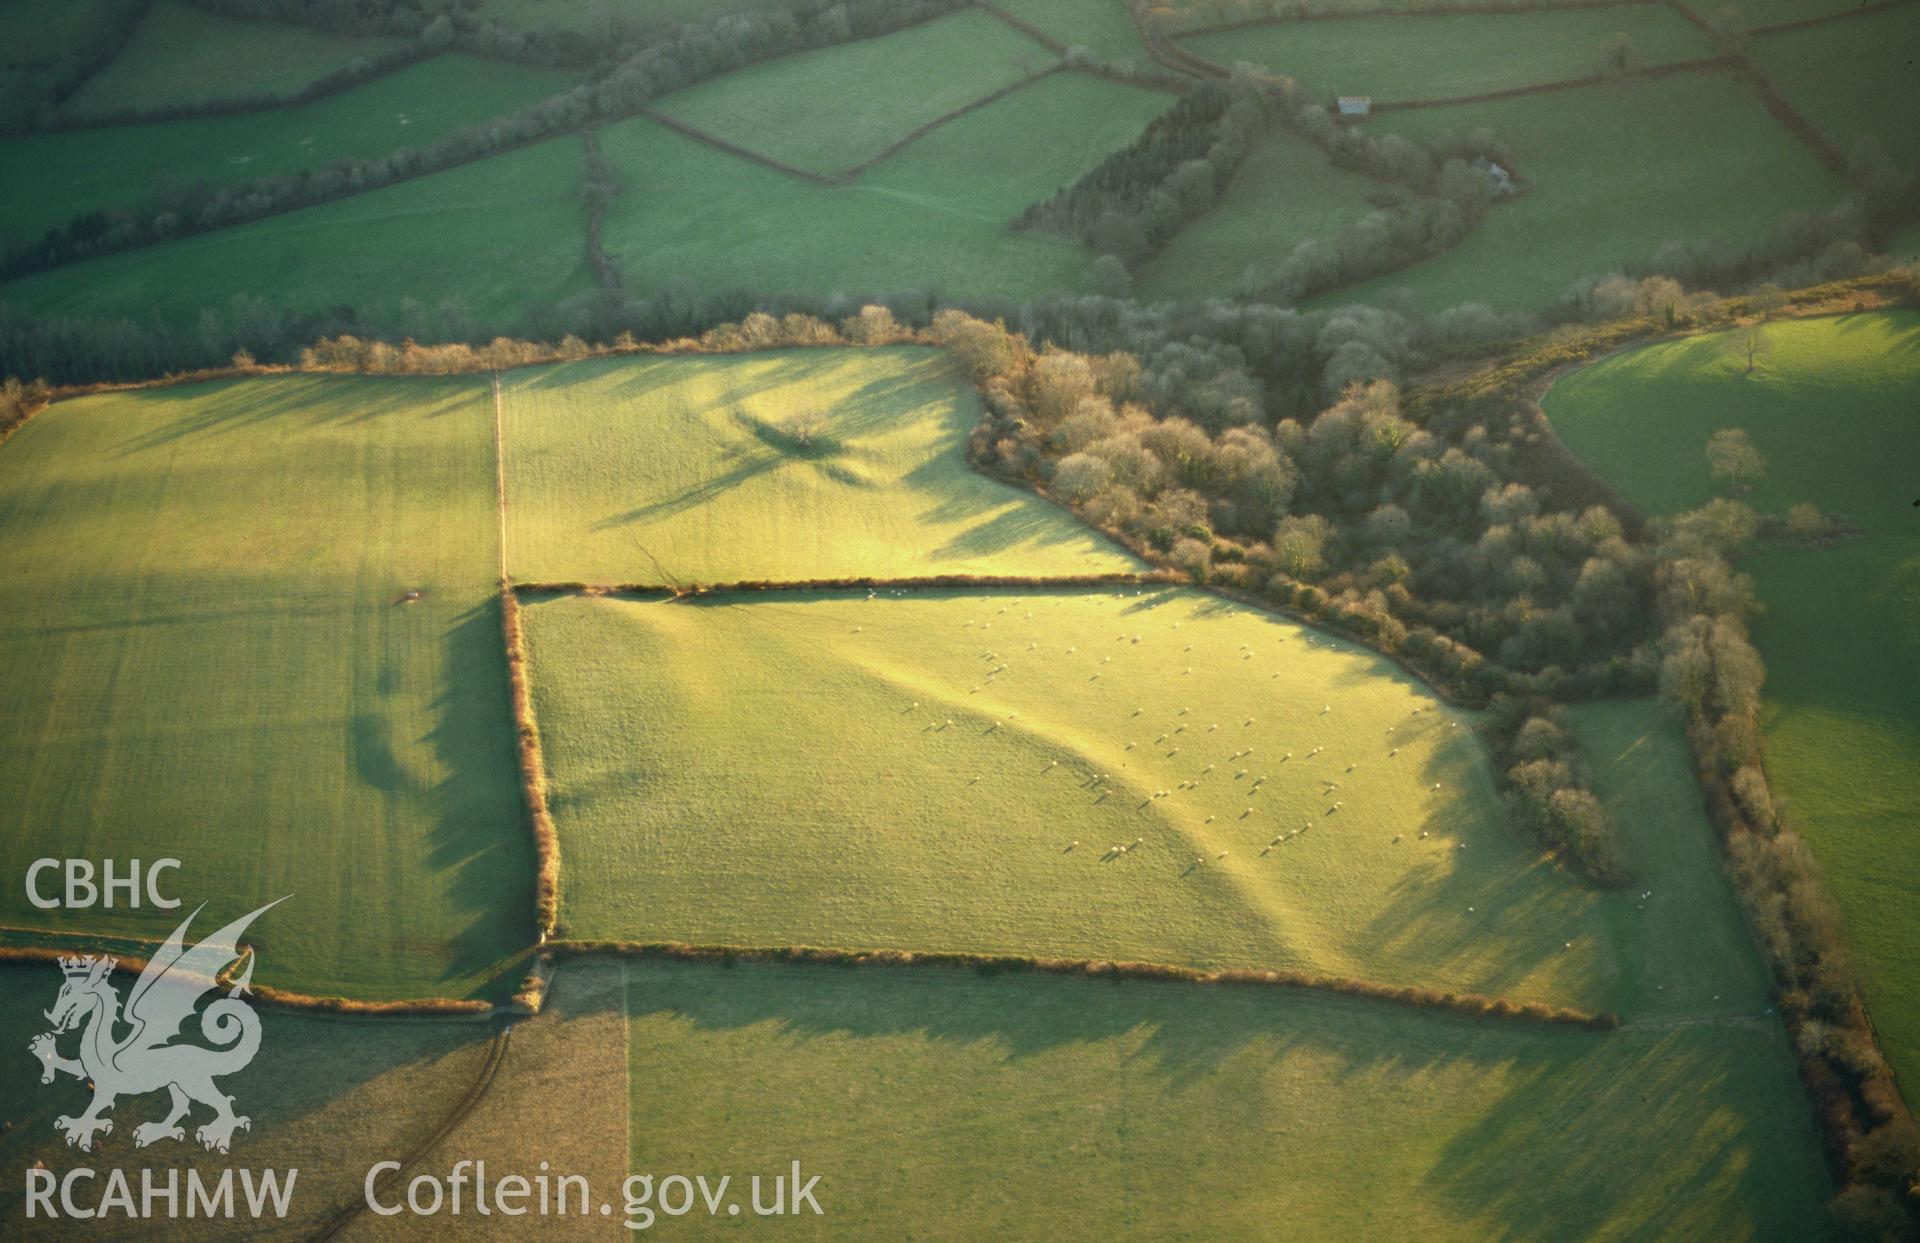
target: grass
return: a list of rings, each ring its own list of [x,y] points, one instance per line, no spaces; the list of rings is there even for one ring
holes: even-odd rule
[[[873,157],[923,123],[1045,69],[1055,59],[1044,47],[989,15],[976,11],[960,13],[893,34],[784,57],[694,86],[660,102],[660,111],[746,148],[802,168],[829,174]]]
[[[474,378],[444,381],[293,378],[170,388],[66,402],[31,421],[0,452],[0,570],[13,592],[0,635],[0,868],[18,876],[39,857],[181,859],[174,895],[223,919],[292,893],[260,931],[261,982],[313,993],[377,997],[475,994],[530,937],[531,855],[517,784],[494,580],[490,400]],[[149,910],[35,911],[16,885],[0,901],[0,925],[163,938],[178,920]]]
[[[450,54],[429,60],[348,91],[297,108],[164,123],[0,138],[0,161],[34,181],[36,194],[10,196],[0,204],[0,235],[35,236],[83,211],[129,207],[166,190],[183,190],[198,183],[217,186],[319,168],[337,159],[377,157],[402,146],[422,146],[457,128],[510,112],[559,91],[567,83],[566,75]]]
[[[240,295],[260,296],[293,312],[317,312],[349,307],[363,314],[390,313],[411,300],[432,308],[447,304],[492,330],[520,327],[535,307],[591,292],[594,284],[585,258],[584,217],[577,195],[582,147],[578,137],[566,136],[430,176],[178,241],[67,265],[0,286],[0,299],[43,312],[101,315],[188,315]]]
[[[1722,427],[1742,426],[1771,464],[1771,478],[1748,499],[1766,511],[1806,500],[1849,514],[1864,530],[1858,538],[1825,550],[1773,549],[1747,559],[1766,609],[1754,632],[1769,669],[1765,720],[1769,773],[1796,826],[1812,845],[1845,916],[1882,1046],[1907,1084],[1920,1077],[1920,975],[1913,970],[1911,949],[1920,932],[1920,870],[1912,861],[1912,827],[1920,813],[1920,715],[1910,691],[1920,677],[1920,538],[1915,537],[1911,464],[1920,448],[1912,418],[1912,395],[1920,370],[1920,315],[1909,311],[1787,322],[1771,327],[1772,352],[1751,376],[1717,336],[1687,338],[1614,357],[1561,380],[1545,406],[1564,440],[1641,506],[1658,513],[1692,507],[1710,496],[1703,451],[1707,437]]]
[[[956,297],[1034,298],[1051,291],[1084,289],[1094,255],[1074,242],[1010,231],[1006,223],[1029,203],[1046,197],[1125,144],[1171,102],[1164,94],[1059,73],[936,130],[846,186],[818,186],[726,154],[642,118],[603,128],[601,146],[626,186],[608,215],[605,245],[637,292],[752,290],[781,293],[854,294],[916,289]]]
[[[70,117],[200,103],[223,98],[288,95],[361,59],[371,59],[405,45],[397,38],[341,35],[299,26],[235,20],[208,13],[176,0],[156,0],[125,48],[65,103],[64,114]]]
[[[1650,259],[1663,243],[1716,237],[1738,247],[1772,238],[1789,210],[1826,210],[1843,197],[1844,185],[1767,113],[1751,90],[1734,74],[1716,73],[1622,82],[1540,96],[1392,114],[1374,123],[1377,129],[1417,139],[1486,126],[1515,149],[1520,170],[1535,181],[1530,194],[1494,208],[1487,220],[1457,248],[1424,263],[1342,292],[1331,301],[1370,300],[1392,289],[1407,289],[1430,310],[1476,301],[1509,310],[1537,309],[1562,296],[1575,281]]]
[[[742,1199],[748,1174],[771,1175],[799,1159],[825,1213],[784,1218],[783,1232],[798,1237],[1172,1238],[1213,1239],[1286,1237],[1815,1239],[1827,1234],[1821,1203],[1830,1192],[1783,1035],[1774,1021],[1589,1034],[1469,1022],[1343,999],[1239,990],[974,975],[948,971],[831,971],[753,964],[733,968],[650,963],[628,965],[631,1166],[635,1172],[730,1171]],[[666,1223],[693,1238],[722,1233],[702,1212]]]
[[[979,417],[978,398],[934,350],[912,349],[782,351],[739,356],[590,361],[511,373],[505,397],[511,572],[521,580],[672,583],[941,574],[1080,574],[1145,568],[1057,508],[972,472],[964,458],[965,437]],[[793,430],[805,423],[815,438],[804,445]]]
[[[0,0],[0,55],[0,71],[45,64],[84,44],[96,29],[100,6],[97,0]]]
[[[1600,895],[1571,879],[1505,827],[1487,758],[1469,723],[1450,730],[1443,705],[1384,659],[1196,592],[1125,592],[811,593],[684,604],[570,597],[537,601],[524,612],[563,863],[561,925],[574,938],[951,950],[1291,968],[1638,1014],[1751,1014],[1761,1003],[1734,971],[1700,965],[1710,988],[1635,970],[1681,905],[1640,911],[1634,894]],[[1261,855],[1270,840],[1310,822],[1316,827]],[[1138,840],[1139,850],[1108,861],[1108,846]]]
[[[1137,293],[1146,298],[1208,297],[1232,291],[1249,269],[1264,271],[1279,265],[1299,243],[1310,238],[1332,239],[1345,226],[1373,210],[1368,200],[1385,189],[1375,181],[1332,165],[1317,147],[1276,127],[1263,137],[1248,155],[1223,200],[1210,212],[1178,233],[1136,280]]]
[[[1293,22],[1197,36],[1183,41],[1191,51],[1225,65],[1247,61],[1296,79],[1307,96],[1331,107],[1335,95],[1368,95],[1383,101],[1449,98],[1588,77],[1600,71],[1602,49],[1621,33],[1629,37],[1642,65],[1654,65],[1717,55],[1706,36],[1664,5],[1643,5],[1617,8],[1499,14],[1407,15],[1352,20]],[[1552,100],[1529,101],[1536,108],[1552,108]]]
[[[1123,4],[1110,4],[1103,0],[997,0],[1000,7],[1071,47],[1082,46],[1092,51],[1097,58],[1112,63],[1129,63],[1143,67],[1151,66],[1151,59]]]
[[[1920,10],[1904,6],[1815,27],[1753,38],[1750,55],[1808,117],[1846,149],[1870,137],[1903,168],[1920,162],[1920,110],[1909,91],[1888,90],[1890,84],[1911,80],[1916,70],[1915,46],[1920,46]]]
[[[490,1028],[477,1023],[434,1023],[261,1011],[262,1045],[252,1064],[216,1081],[253,1125],[235,1136],[231,1156],[206,1152],[192,1137],[192,1129],[210,1116],[208,1107],[195,1105],[185,1142],[133,1149],[134,1126],[165,1116],[166,1094],[122,1098],[112,1113],[117,1126],[96,1148],[94,1160],[125,1164],[137,1196],[143,1167],[161,1188],[177,1170],[181,1197],[176,1219],[168,1220],[165,1201],[156,1201],[155,1220],[141,1222],[136,1233],[143,1239],[201,1239],[207,1226],[185,1214],[186,1170],[195,1169],[210,1186],[233,1164],[257,1170],[299,1171],[287,1217],[275,1225],[304,1237],[316,1233],[338,1210],[360,1199],[367,1169],[377,1161],[395,1159],[421,1145],[464,1095],[484,1060]],[[23,1171],[40,1161],[57,1173],[88,1161],[65,1144],[52,1119],[80,1113],[90,1096],[78,1080],[64,1076],[45,1086],[26,1058],[27,1042],[49,1028],[42,1014],[61,986],[59,968],[47,965],[0,967],[0,989],[23,1002],[0,1015],[0,1036],[21,1061],[0,1083],[0,1159]],[[0,1212],[21,1235],[24,1182],[11,1180],[0,1192]],[[113,979],[123,999],[136,977],[120,973]],[[79,1038],[71,1033],[61,1041],[64,1055],[74,1056]],[[237,1176],[235,1198],[245,1204]]]

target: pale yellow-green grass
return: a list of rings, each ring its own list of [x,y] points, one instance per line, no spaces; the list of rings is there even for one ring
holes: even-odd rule
[[[1381,657],[1194,591],[736,595],[698,604],[565,597],[535,601],[525,612],[563,865],[561,924],[573,938],[947,950],[1285,968],[1635,1013],[1754,1013],[1761,1005],[1739,970],[1674,965],[1653,946],[1691,916],[1656,883],[1663,905],[1642,911],[1638,892],[1601,896],[1509,831],[1474,724]],[[1664,814],[1674,833],[1703,832],[1684,804]]]
[[[168,894],[220,921],[291,894],[248,935],[261,949],[260,981],[311,993],[378,997],[468,994],[482,988],[531,937],[531,857],[517,783],[495,577],[490,404],[484,382],[303,377],[176,387],[63,402],[32,420],[0,450],[0,574],[10,589],[0,631],[0,867],[16,880],[0,896],[0,926],[164,939],[182,914],[143,909],[41,911],[29,905],[20,879],[35,858],[181,859]]]
[[[977,474],[965,463],[964,438],[979,417],[977,397],[935,350],[792,350],[733,356],[599,360],[514,372],[503,381],[510,570],[519,580],[672,583],[944,574],[1083,575],[1146,568],[1059,508]],[[810,447],[795,439],[802,425],[814,430]]]
[[[768,1178],[799,1160],[825,1215],[658,1218],[653,1228],[687,1238],[736,1237],[740,1221],[794,1238],[1194,1239],[1820,1239],[1828,1233],[1821,1203],[1831,1192],[1783,1036],[1774,1020],[1588,1033],[1479,1022],[1312,994],[910,971],[630,964],[631,1168],[638,1174],[729,1173],[744,1204],[750,1175]]]

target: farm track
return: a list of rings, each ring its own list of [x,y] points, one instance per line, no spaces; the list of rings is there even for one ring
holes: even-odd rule
[[[468,1091],[428,1137],[400,1160],[400,1168],[390,1171],[382,1182],[390,1189],[455,1131],[483,1100],[491,1088],[506,1058],[513,1029],[512,1023],[503,1023],[494,1037],[478,1074]],[[321,1243],[334,1237],[365,1213],[368,1206],[367,1197],[363,1196],[343,1208],[324,1226],[309,1237],[311,1243]]]

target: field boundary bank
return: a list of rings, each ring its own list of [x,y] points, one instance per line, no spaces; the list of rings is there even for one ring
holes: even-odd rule
[[[1783,33],[1876,14],[1904,7],[1915,0],[1875,0],[1849,9],[1750,28],[1748,32],[1749,36]]]
[[[1007,10],[992,0],[973,0],[973,6],[983,11],[1044,47],[1057,56],[1065,56],[1068,50],[1067,44]]]
[[[375,1182],[388,1189],[394,1188],[419,1163],[450,1136],[471,1114],[488,1094],[508,1053],[513,1027],[513,1023],[503,1023],[495,1035],[478,1074],[468,1090],[430,1135],[399,1161],[399,1168],[390,1170]],[[369,1186],[363,1195],[352,1200],[309,1238],[314,1243],[332,1239],[366,1212],[373,1188]]]
[[[503,1012],[503,1008],[485,1000],[429,997],[388,1000],[369,1000],[303,993],[253,982],[247,988],[261,1002],[277,1009],[372,1017],[405,1017],[472,1020],[483,1020]],[[25,929],[6,929],[14,933],[43,940],[72,942],[65,949],[58,945],[0,945],[0,964],[50,964],[69,954],[109,954],[116,959],[115,970],[136,975],[148,965],[149,957],[141,952],[115,953],[109,946],[124,945],[147,951],[159,948],[157,943],[128,938]],[[234,979],[232,966],[217,975],[216,986],[227,987]]]
[[[649,104],[641,107],[634,115],[644,117],[686,137],[747,161],[758,164],[789,176],[825,185],[842,184],[838,177],[801,168],[734,143],[717,135],[666,114]]]
[[[208,100],[196,103],[160,106],[150,110],[129,109],[52,119],[34,128],[17,132],[17,136],[57,133],[68,133],[197,120],[289,110],[344,93],[437,58],[454,49],[429,47],[416,42],[379,58],[365,71],[357,73],[345,68],[328,73],[296,91],[285,95],[260,95]]]
[[[561,862],[558,839],[550,809],[543,754],[527,671],[528,657],[520,618],[518,593],[510,580],[503,579],[499,598],[522,795],[535,855],[534,900],[535,947],[545,945],[555,929],[558,912],[558,890]]]
[[[1547,0],[1518,4],[1500,3],[1496,0],[1466,0],[1456,4],[1436,4],[1422,8],[1375,7],[1263,16],[1179,30],[1169,36],[1175,40],[1268,27],[1277,27],[1303,23],[1367,20],[1398,17],[1439,18],[1481,16],[1509,16],[1659,6],[1666,0],[1568,0],[1558,3]],[[1882,0],[1886,3],[1904,3],[1908,0]]]
[[[1054,576],[940,575],[894,578],[864,576],[789,580],[747,580],[680,586],[646,583],[599,584],[575,581],[517,582],[510,585],[514,595],[583,596],[611,596],[684,601],[733,594],[771,594],[839,590],[926,590],[1043,588],[1048,589],[1082,589],[1127,586],[1194,587],[1191,577],[1178,571],[1162,570],[1136,573]]]
[[[1822,165],[1848,183],[1849,161],[1835,142],[1796,107],[1771,79],[1746,55],[1745,50],[1696,10],[1688,0],[1663,0],[1669,7],[1698,29],[1728,56],[1733,58],[1754,88],[1766,110],[1791,134],[1809,148]]]
[[[837,183],[851,182],[862,174],[904,150],[935,130],[974,111],[982,109],[1056,74],[1066,71],[1065,63],[1056,63],[1043,70],[1029,75],[924,123],[865,160],[831,175]]]
[[[1667,63],[1614,74],[1598,73],[1577,78],[1533,84],[1470,95],[1408,100],[1377,100],[1370,106],[1373,114],[1407,110],[1462,106],[1541,94],[1596,87],[1611,83],[1643,79],[1652,80],[1685,73],[1705,73],[1737,70],[1743,67],[1738,58],[1723,55]]]
[[[1467,993],[1382,984],[1357,978],[1263,969],[1207,969],[1123,960],[1053,958],[943,951],[857,950],[798,945],[788,946],[697,945],[678,942],[631,942],[562,939],[548,945],[557,954],[573,957],[608,956],[641,960],[710,963],[728,966],[742,961],[843,968],[928,968],[971,969],[986,977],[1020,974],[1081,978],[1118,983],[1133,980],[1212,986],[1308,990],[1353,997],[1468,1017],[1533,1023],[1601,1032],[1619,1029],[1617,1015]]]

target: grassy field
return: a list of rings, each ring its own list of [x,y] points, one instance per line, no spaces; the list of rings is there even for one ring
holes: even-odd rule
[[[1044,47],[985,12],[963,12],[887,36],[787,56],[703,83],[662,100],[660,111],[748,149],[815,172],[831,173],[867,160],[920,125],[1048,67],[1055,59]]]
[[[1622,33],[1630,38],[1640,64],[1648,66],[1717,55],[1709,39],[1672,10],[1656,4],[1629,7],[1483,15],[1406,15],[1354,20],[1293,22],[1201,35],[1183,41],[1191,51],[1227,66],[1246,61],[1296,79],[1306,95],[1330,106],[1335,95],[1365,94],[1382,101],[1457,97],[1586,77],[1600,72],[1602,48]],[[1532,107],[1551,108],[1552,100],[1530,100]]]
[[[740,356],[595,361],[513,372],[505,392],[510,570],[520,580],[676,583],[953,573],[1072,574],[1145,568],[1058,508],[977,474],[964,461],[964,439],[979,417],[978,398],[941,355],[929,349],[779,351]],[[795,420],[820,420],[811,448],[794,439]]]
[[[329,74],[404,46],[403,39],[339,35],[299,26],[227,19],[174,0],[156,0],[125,48],[65,103],[64,114],[71,117],[204,102],[213,99],[291,94]]]
[[[0,71],[42,64],[83,43],[97,28],[99,6],[97,0],[0,0]]]
[[[197,183],[218,186],[323,167],[335,159],[377,157],[402,146],[422,146],[457,128],[515,110],[563,89],[567,75],[451,54],[423,62],[350,91],[296,108],[146,125],[134,130],[119,127],[0,138],[0,162],[33,182],[36,192],[0,200],[0,235],[35,236],[83,211],[129,207],[165,190],[183,190]]]
[[[1773,351],[1750,376],[1717,337],[1690,338],[1615,357],[1561,380],[1545,404],[1564,440],[1642,506],[1661,513],[1697,505],[1710,495],[1703,451],[1707,436],[1725,426],[1743,426],[1771,463],[1772,475],[1749,499],[1774,512],[1803,499],[1849,514],[1863,529],[1862,536],[1826,550],[1775,548],[1747,560],[1767,609],[1754,631],[1769,668],[1766,724],[1769,773],[1801,833],[1811,842],[1845,915],[1883,1046],[1908,1085],[1920,1080],[1920,982],[1910,954],[1920,930],[1920,870],[1912,861],[1913,824],[1920,815],[1920,717],[1911,694],[1920,677],[1920,535],[1916,534],[1911,466],[1920,447],[1912,417],[1912,394],[1920,376],[1920,314],[1901,312],[1782,323],[1772,328]]]
[[[634,964],[628,970],[632,1169],[657,1174],[696,1169],[768,1174],[800,1159],[826,1215],[784,1218],[783,1233],[806,1238],[870,1237],[1052,1239],[1398,1238],[1543,1240],[1577,1238],[1817,1239],[1827,1234],[1821,1203],[1830,1192],[1783,1035],[1772,1021],[1585,1034],[1470,1022],[1315,995],[902,971]],[[662,1222],[690,1238],[737,1234],[699,1214]]]
[[[999,0],[999,7],[1068,45],[1086,47],[1103,61],[1151,66],[1151,59],[1122,4],[1111,4],[1103,0]]]
[[[1600,275],[1651,257],[1663,243],[1715,237],[1738,246],[1772,237],[1788,211],[1829,209],[1844,195],[1844,185],[1766,112],[1751,89],[1730,73],[1714,73],[1617,83],[1535,97],[1391,114],[1374,123],[1377,129],[1417,139],[1484,126],[1511,145],[1535,188],[1518,200],[1497,206],[1478,230],[1453,250],[1423,264],[1344,291],[1328,301],[1368,300],[1389,289],[1407,288],[1429,309],[1479,301],[1501,309],[1534,309],[1556,300],[1579,278]]]
[[[178,241],[72,264],[0,285],[0,298],[40,311],[103,315],[188,314],[240,294],[259,295],[288,310],[319,311],[344,306],[366,313],[390,312],[409,299],[433,307],[448,301],[491,329],[520,327],[532,307],[591,292],[594,286],[585,256],[584,217],[578,196],[582,143],[569,135],[431,176]]]
[[[1386,188],[1368,178],[1335,166],[1315,146],[1276,127],[1264,137],[1243,162],[1225,198],[1213,210],[1178,233],[1137,277],[1136,292],[1147,298],[1210,297],[1232,292],[1246,270],[1269,271],[1308,238],[1332,239],[1346,225],[1374,210],[1367,200]]]
[[[695,605],[570,598],[535,601],[527,611],[535,688],[564,860],[561,922],[570,937],[967,950],[1224,965],[1270,965],[1641,1013],[1751,1014],[1760,1003],[1731,970],[1676,962],[1653,949],[1685,904],[1643,908],[1637,894],[1601,895],[1569,878],[1505,828],[1485,753],[1468,722],[1452,729],[1438,701],[1382,658],[1194,592],[917,592],[870,601],[855,592],[731,598]]]
[[[1804,113],[1846,149],[1863,138],[1874,138],[1885,152],[1907,169],[1920,161],[1920,107],[1911,91],[1888,90],[1888,84],[1911,79],[1915,64],[1914,48],[1920,45],[1920,9],[1906,6],[1802,30],[1759,36],[1752,41],[1750,56]]]
[[[914,289],[962,297],[1035,297],[1050,291],[1083,289],[1094,256],[1086,248],[1058,238],[1010,232],[1006,223],[1022,209],[1072,181],[1132,138],[1171,103],[1169,96],[1074,75],[1055,75],[936,130],[849,185],[830,187],[807,183],[711,148],[643,118],[605,127],[601,147],[627,187],[607,217],[606,244],[632,287],[643,292],[728,290],[857,294]]]
[[[519,798],[493,580],[491,406],[481,382],[302,378],[182,387],[74,400],[37,417],[0,450],[0,572],[14,592],[0,632],[0,867],[18,877],[38,857],[181,858],[175,896],[227,919],[284,894],[296,895],[259,932],[262,981],[299,990],[364,996],[457,995],[480,990],[529,936],[530,852]],[[149,911],[36,911],[16,884],[0,902],[0,926],[159,937],[174,923]]]

